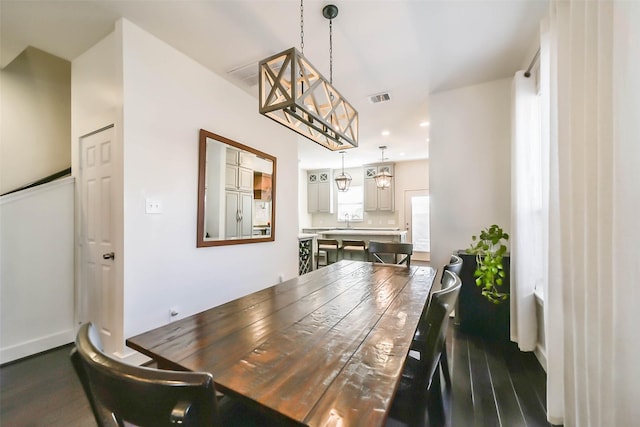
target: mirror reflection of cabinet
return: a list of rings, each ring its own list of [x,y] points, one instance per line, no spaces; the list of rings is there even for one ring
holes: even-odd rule
[[[226,147],[226,176],[225,183],[227,189],[234,189],[240,191],[244,191],[248,192],[253,191],[253,159],[256,155],[230,147]]]
[[[275,237],[274,229],[275,209],[274,203],[276,162],[275,157],[210,132],[201,129],[199,145],[198,215],[197,222],[197,247],[273,241]]]

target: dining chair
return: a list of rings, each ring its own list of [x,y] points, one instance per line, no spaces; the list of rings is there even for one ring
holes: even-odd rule
[[[342,240],[341,250],[343,259],[353,259],[354,254],[363,261],[367,261],[368,254],[365,241],[361,240]]]
[[[113,421],[119,426],[162,427],[180,425],[185,427],[196,426],[214,426],[229,425],[238,426],[261,425],[279,425],[276,421],[252,408],[231,400],[225,405],[217,401],[213,378],[211,373],[162,370],[126,364],[105,354],[95,327],[90,323],[85,323],[80,329],[70,355],[73,367],[81,382],[98,426],[113,425]]]
[[[448,356],[446,342],[446,326],[442,332],[440,348],[441,347],[439,359],[440,368],[444,377],[446,386],[449,390],[451,386],[451,379],[450,370],[448,364]],[[443,291],[457,285],[459,282],[461,285],[461,278],[451,269],[447,270],[447,264],[444,269],[441,281],[441,287],[440,291]],[[427,332],[421,329],[429,326],[427,325],[420,325],[415,335],[412,343],[411,350],[418,352],[420,354],[423,342],[421,335]],[[453,307],[457,307],[457,297]],[[460,259],[460,266],[462,265]]]
[[[462,258],[456,255],[457,254],[452,254],[449,263],[443,267],[443,273],[441,279],[441,285],[443,280],[445,280],[445,276],[444,271],[451,271],[459,277],[462,269],[463,262]]]
[[[411,255],[412,255],[413,245],[409,243],[383,242],[370,241],[368,250],[370,259],[371,262],[385,263],[385,255],[393,255],[394,263],[397,264],[406,264],[407,267],[410,267]],[[400,255],[400,260],[398,260],[398,255]]]
[[[399,386],[394,397],[389,416],[411,426],[420,426],[425,424],[425,408],[428,408],[428,415],[432,425],[438,424],[438,420],[444,419],[444,413],[439,367],[442,355],[442,348],[448,324],[449,315],[455,304],[462,284],[459,277],[453,273],[447,271],[446,276],[451,275],[451,283],[447,283],[447,287],[432,293],[428,304],[426,313],[420,321],[419,329],[424,332],[417,337],[412,347],[418,350],[419,358],[408,356]]]
[[[334,254],[334,262],[338,261],[339,248],[339,244],[338,240],[332,239],[317,239],[317,243],[318,247],[316,258],[316,269],[321,266],[325,266],[331,264],[330,259],[330,254]],[[325,259],[325,264],[320,265],[320,256],[321,252],[324,253]]]
[[[451,271],[460,277],[463,265],[463,258],[453,253],[450,258],[449,263],[443,267],[443,273],[441,279],[441,286],[444,287],[443,281],[444,281],[446,277],[444,273],[446,271]],[[456,306],[453,313],[450,315],[454,317],[454,324],[459,325],[460,323],[458,314],[459,312],[458,307],[460,302],[456,302]],[[447,377],[444,378],[447,380],[447,385],[451,385]]]

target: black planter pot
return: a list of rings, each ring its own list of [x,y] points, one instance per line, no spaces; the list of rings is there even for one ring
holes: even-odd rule
[[[464,260],[460,277],[462,282],[456,315],[460,330],[471,335],[478,336],[489,340],[502,341],[510,341],[510,299],[499,304],[495,304],[487,300],[481,293],[481,288],[475,284],[474,272],[476,268],[476,255],[468,254],[463,249],[456,253]],[[503,259],[503,266],[506,276],[503,283],[500,287],[501,292],[510,293],[510,258],[507,254]]]

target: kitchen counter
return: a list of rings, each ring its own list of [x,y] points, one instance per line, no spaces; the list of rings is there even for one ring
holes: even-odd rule
[[[350,231],[355,230],[378,231],[400,231],[399,228],[386,228],[364,227],[337,227],[306,227],[302,229],[302,233],[318,233],[327,231],[332,230],[346,230]]]
[[[307,239],[312,238],[317,236],[317,234],[313,233],[301,233],[298,235],[298,239]]]
[[[401,230],[375,229],[330,229],[325,231],[320,231],[316,234],[348,235],[369,235],[392,236],[397,236],[406,235],[407,231],[405,230],[399,231]]]
[[[318,231],[317,234],[323,238],[334,239],[363,240],[367,243],[372,240],[375,241],[401,242],[405,242],[407,231],[403,230],[375,229],[331,229],[324,231]]]

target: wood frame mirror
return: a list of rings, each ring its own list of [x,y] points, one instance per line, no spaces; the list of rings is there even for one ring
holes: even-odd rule
[[[197,247],[205,247],[275,241],[275,205],[277,161],[275,157],[235,141],[205,130],[200,129],[199,139],[198,194],[197,219]]]

